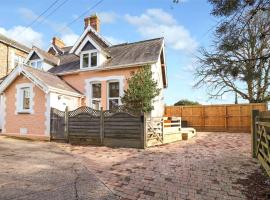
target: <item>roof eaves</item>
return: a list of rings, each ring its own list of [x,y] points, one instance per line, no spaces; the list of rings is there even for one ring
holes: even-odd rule
[[[57,75],[65,75],[77,73],[89,71],[103,71],[107,70],[116,69],[129,68],[136,67],[149,64],[153,64],[157,62],[158,61],[150,61],[146,62],[141,62],[132,64],[122,65],[116,65],[108,67],[102,67],[94,69],[77,69],[79,70],[68,71],[60,73],[54,73]]]
[[[78,97],[84,97],[84,95],[76,92],[66,91],[68,90],[63,90],[58,88],[52,87],[49,86],[48,88],[50,92],[54,92],[68,95]]]
[[[32,49],[14,40],[9,38],[2,34],[0,34],[1,37],[2,35],[2,38],[0,38],[0,41],[6,44],[7,45],[11,46],[15,48],[25,52],[25,53],[29,53],[31,50]],[[11,41],[14,43],[9,42],[7,41]]]

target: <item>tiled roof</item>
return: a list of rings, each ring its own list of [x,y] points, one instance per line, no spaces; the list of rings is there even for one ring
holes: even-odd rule
[[[152,63],[156,62],[160,58],[159,57],[163,42],[163,38],[156,38],[158,39],[154,39],[137,42],[133,43],[129,43],[112,46],[108,48],[108,52],[110,53],[111,57],[111,58],[106,61],[103,65],[104,68],[109,67],[113,67],[131,65],[143,63]]]
[[[131,43],[127,43],[111,46],[104,49],[109,53],[110,57],[101,67],[101,69],[108,69],[129,66],[136,66],[144,64],[149,64],[157,62],[159,58],[160,53],[163,43],[163,37],[154,39],[142,41]],[[58,56],[60,60],[60,65],[57,66],[50,69],[50,72],[58,74],[61,73],[76,71],[80,70],[80,59],[78,55],[72,54],[66,54],[68,55]]]
[[[43,82],[46,86],[50,86],[49,87],[58,89],[74,93],[76,93],[80,95],[81,93],[72,87],[63,80],[57,76],[51,73],[50,73],[29,67],[24,66],[23,69],[30,73],[39,80]]]
[[[0,34],[0,41],[4,43],[14,47],[23,51],[27,53],[31,51],[32,50],[28,47],[14,40],[7,37],[2,34]]]
[[[66,54],[71,50],[72,46],[66,46],[60,49],[62,50],[64,54]]]
[[[44,59],[46,61],[54,65],[58,65],[59,63],[59,58],[39,48],[35,46],[34,45],[32,49],[42,56]]]

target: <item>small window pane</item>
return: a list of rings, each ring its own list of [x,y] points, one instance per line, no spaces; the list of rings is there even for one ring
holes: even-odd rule
[[[110,83],[109,84],[109,97],[119,97],[119,82],[112,82]]]
[[[34,61],[30,63],[31,66],[35,68],[36,66],[36,61],[35,63]]]
[[[83,54],[83,61],[82,66],[83,68],[87,68],[89,65],[89,54]]]
[[[30,89],[28,88],[24,88],[22,89],[23,93],[23,98],[22,96],[23,104],[22,103],[23,106],[24,111],[25,110],[30,109]]]
[[[41,69],[42,67],[42,61],[37,61],[36,66],[37,69]]]
[[[91,67],[93,67],[97,66],[97,52],[93,52],[95,53],[91,53]]]
[[[109,102],[109,109],[114,109],[112,108],[118,107],[119,103],[119,99],[110,99]]]
[[[101,83],[94,83],[96,84],[92,84],[92,98],[101,98]]]

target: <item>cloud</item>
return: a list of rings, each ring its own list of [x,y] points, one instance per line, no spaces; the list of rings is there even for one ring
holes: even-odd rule
[[[112,44],[114,45],[124,43],[125,41],[115,38],[111,36],[104,36],[106,40],[107,40]]]
[[[145,38],[164,37],[167,45],[171,48],[177,50],[187,51],[192,52],[196,49],[198,45],[194,38],[192,38],[189,32],[185,27],[181,25],[174,19],[172,15],[166,12],[161,9],[147,9],[146,12],[138,16],[134,16],[127,14],[124,17],[127,22],[137,27],[137,31]]]
[[[79,35],[75,34],[64,34],[64,36],[63,34],[61,38],[67,46],[73,46],[75,42],[76,42],[79,37]]]
[[[101,12],[99,13],[98,14],[98,15],[102,24],[109,23],[114,23],[119,16],[115,13],[113,12]]]
[[[7,29],[0,27],[0,33],[10,38],[22,43],[23,44],[31,48],[33,44],[34,45],[39,47],[43,47],[44,43],[43,42],[43,35],[40,33],[35,31],[31,28],[27,28],[23,26],[14,26],[13,28],[9,29]],[[22,36],[23,33],[23,38]]]

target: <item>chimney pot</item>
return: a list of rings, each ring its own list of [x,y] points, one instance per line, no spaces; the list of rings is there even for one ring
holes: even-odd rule
[[[84,20],[85,24],[85,28],[84,26],[85,30],[89,25],[93,28],[98,32],[100,31],[100,22],[99,17],[95,14],[93,15],[89,16],[91,17],[86,17]]]

